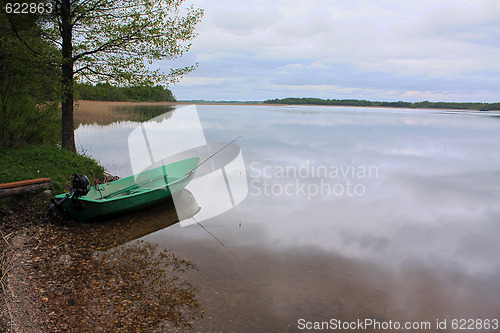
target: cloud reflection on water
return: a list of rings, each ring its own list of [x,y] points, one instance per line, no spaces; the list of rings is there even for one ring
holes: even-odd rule
[[[416,259],[443,264],[453,264],[472,272],[493,272],[500,269],[498,258],[499,246],[495,245],[500,198],[500,155],[497,148],[500,143],[500,122],[493,118],[471,113],[447,113],[424,110],[406,110],[312,107],[198,106],[200,117],[207,140],[221,140],[243,135],[240,141],[249,173],[249,181],[263,179],[252,175],[252,163],[262,166],[299,167],[305,163],[328,167],[374,166],[378,168],[377,177],[357,180],[367,188],[363,196],[347,196],[317,195],[306,200],[300,195],[252,195],[236,210],[247,223],[263,229],[264,238],[250,240],[257,246],[271,247],[273,243],[289,246],[316,246],[328,251],[358,258],[384,261],[389,256],[393,263]],[[128,170],[125,140],[132,129],[134,122],[121,122],[103,127],[96,125],[83,125],[76,133],[90,154],[107,163],[122,163],[121,170]],[[273,178],[269,184],[285,185],[295,181],[289,177]],[[299,180],[306,185],[318,182],[319,177],[306,177]],[[258,119],[258,126],[246,126]],[[346,179],[341,178],[326,181],[341,182]],[[224,216],[220,218],[217,223],[225,223]],[[254,186],[262,186],[263,182],[255,182]],[[483,246],[489,242],[493,247]]]
[[[385,262],[401,263],[417,260],[439,265],[451,265],[475,274],[491,274],[500,271],[498,236],[500,197],[500,156],[497,152],[500,141],[500,123],[494,119],[477,114],[459,113],[444,114],[427,110],[400,110],[314,107],[303,107],[307,112],[302,112],[300,107],[278,107],[270,109],[249,106],[227,107],[199,107],[201,119],[207,124],[223,121],[232,123],[233,114],[238,116],[236,127],[244,139],[241,144],[247,158],[247,171],[253,161],[267,166],[275,162],[285,167],[306,161],[323,165],[349,166],[353,163],[378,166],[379,174],[375,179],[362,179],[367,188],[363,197],[314,197],[310,200],[299,200],[292,196],[251,196],[237,209],[245,223],[263,229],[266,237],[251,240],[255,246],[276,247],[314,246],[350,257]],[[217,126],[206,126],[206,136],[235,132],[228,125],[224,131]],[[255,119],[259,119],[259,126],[244,129],[239,125],[251,123]],[[231,223],[222,217],[215,224]],[[285,183],[290,179],[273,179]]]
[[[352,165],[377,166],[377,177],[358,179],[367,189],[363,196],[314,195],[307,199],[300,195],[253,195],[250,186],[248,197],[236,208],[204,223],[211,231],[240,257],[241,261],[234,262],[221,246],[196,225],[183,228],[173,226],[149,235],[145,239],[200,260],[203,279],[199,281],[202,297],[209,301],[221,296],[208,295],[208,290],[228,291],[230,299],[236,298],[257,308],[258,293],[265,295],[266,311],[275,311],[279,317],[296,304],[292,313],[300,313],[300,308],[312,315],[324,315],[327,309],[346,316],[381,315],[386,306],[397,315],[419,320],[421,315],[429,316],[485,313],[499,304],[491,295],[498,295],[500,268],[500,122],[488,114],[434,112],[429,110],[401,110],[315,107],[219,106],[198,106],[207,141],[224,141],[242,135],[240,142],[248,171],[253,163],[266,166],[298,167],[308,162],[317,165],[346,167]],[[271,184],[285,185],[296,180],[292,177],[267,177],[249,171],[249,181],[268,179]],[[211,312],[220,307],[232,315],[245,317],[236,305],[232,310],[214,303]],[[324,265],[309,275],[304,270],[308,263]],[[313,185],[322,179],[316,177],[304,177],[299,181]],[[313,288],[309,285],[326,283],[325,288]],[[355,312],[356,304],[361,304],[363,311]],[[356,277],[341,275],[356,271]],[[344,181],[340,178],[328,181]]]

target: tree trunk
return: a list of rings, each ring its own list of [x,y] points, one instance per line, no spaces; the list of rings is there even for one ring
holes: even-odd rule
[[[72,29],[70,0],[63,0],[61,8],[62,49],[62,55],[63,59],[62,66],[62,80],[63,88],[62,111],[62,147],[70,151],[76,152],[74,132],[73,111],[73,104],[74,100],[73,93],[73,78],[74,74],[73,70],[72,39]]]

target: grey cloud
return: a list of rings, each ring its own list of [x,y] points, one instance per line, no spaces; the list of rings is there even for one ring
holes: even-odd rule
[[[188,58],[191,63],[199,61],[199,69],[172,89],[179,99],[208,99],[255,100],[289,96],[310,96],[326,98],[351,98],[385,100],[423,100],[476,101],[494,102],[498,100],[500,66],[497,60],[500,55],[500,28],[497,23],[500,19],[499,4],[494,1],[444,1],[437,3],[433,1],[356,1],[347,3],[339,1],[264,1],[256,0],[239,4],[233,1],[213,2],[199,0],[206,15],[199,29],[200,36],[194,42]],[[169,63],[164,63],[161,68],[168,69]],[[179,59],[180,64],[189,62]]]

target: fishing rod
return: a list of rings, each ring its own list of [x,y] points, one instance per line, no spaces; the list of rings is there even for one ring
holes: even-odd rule
[[[138,183],[132,185],[122,189],[103,196],[100,191],[101,196],[101,200],[110,198],[126,192],[139,187],[148,183],[150,183],[169,175],[161,175],[150,179],[148,179],[142,182]],[[186,173],[186,175],[180,179],[172,183],[165,184],[166,187],[180,181],[192,175],[195,170],[210,159],[214,157],[218,153],[227,147],[242,136],[239,136],[233,140],[201,162],[194,168]],[[164,186],[160,186],[160,188]]]
[[[226,246],[212,233],[207,229],[199,222],[193,217],[191,217],[195,222],[209,234],[218,242],[231,254],[236,258],[239,259],[239,257]]]
[[[239,259],[239,257],[233,252],[223,243],[212,233],[204,226],[198,221],[193,217],[190,218],[195,221],[198,225],[210,235],[219,243],[232,255],[236,258]],[[194,168],[187,173],[187,174],[191,174],[199,167],[210,159],[214,157],[215,155],[233,143],[238,139],[242,137],[240,136],[239,136],[235,138],[235,139],[228,143],[223,147],[218,150],[200,163]]]
[[[240,138],[242,137],[240,136],[239,136],[235,138],[235,139],[228,143],[223,147],[218,150],[207,158],[201,162],[194,168],[187,173],[190,174],[192,173],[203,164],[212,158],[218,153]]]

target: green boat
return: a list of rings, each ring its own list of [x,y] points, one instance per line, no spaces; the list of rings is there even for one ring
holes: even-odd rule
[[[87,177],[80,175],[73,175],[73,188],[71,192],[55,196],[53,204],[78,221],[84,222],[114,215],[122,214],[144,209],[171,199],[172,194],[182,191],[192,179],[200,158],[194,157],[145,171],[139,174],[120,179],[106,184],[90,187]]]

